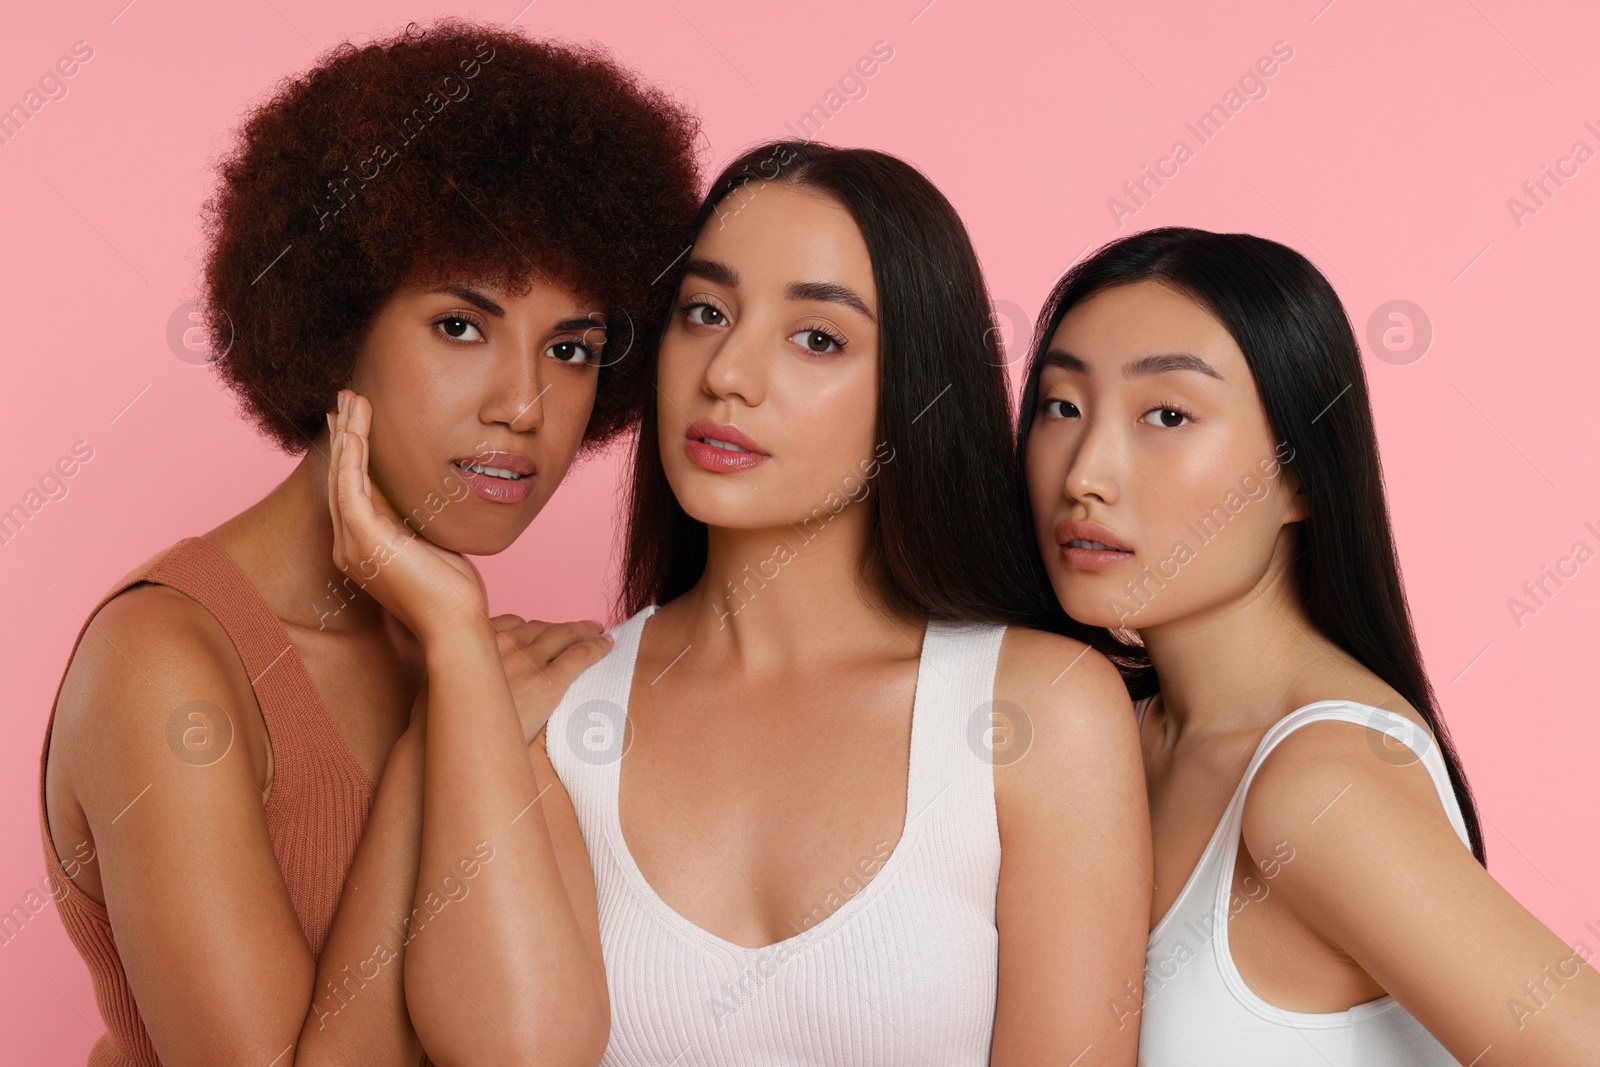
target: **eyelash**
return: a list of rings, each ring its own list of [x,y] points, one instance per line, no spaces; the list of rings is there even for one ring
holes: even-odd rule
[[[834,330],[821,324],[804,326],[791,335],[806,333],[818,333],[826,336],[841,352],[847,348],[848,341]],[[686,317],[695,309],[703,307],[711,309],[726,320],[727,313],[708,300],[687,300],[676,305],[675,310]],[[824,353],[810,353],[816,355],[831,355],[836,353],[826,352]],[[707,325],[700,323],[690,323],[694,325]]]
[[[475,316],[468,313],[457,311],[452,311],[434,318],[432,325],[447,342],[458,344],[475,344],[475,341],[467,341],[450,336],[442,330],[443,323],[457,321],[465,323],[482,333],[484,328],[483,324]]]
[[[1160,411],[1169,411],[1180,414],[1186,421],[1183,425],[1172,427],[1157,427],[1164,429],[1179,429],[1187,425],[1192,425],[1196,420],[1194,415],[1184,406],[1174,402],[1160,401],[1145,411],[1145,415]],[[1071,404],[1070,401],[1047,397],[1041,402],[1040,409],[1044,414],[1049,415],[1048,407],[1052,404]]]
[[[724,310],[709,301],[701,299],[702,300],[686,300],[676,305],[676,312],[683,315],[687,318],[688,314],[697,308],[703,307],[708,308],[716,312],[726,320],[728,316]],[[700,323],[691,323],[691,325],[707,325]]]
[[[810,325],[797,330],[791,337],[801,334],[821,334],[831,340],[833,344],[837,346],[837,351],[842,352],[847,348],[848,342],[835,331],[823,325]],[[812,355],[833,355],[837,352],[813,352],[809,349],[805,349]]]
[[[448,343],[462,345],[470,345],[480,343],[479,341],[468,341],[449,336],[440,328],[445,322],[457,321],[465,323],[482,333],[485,326],[472,314],[460,311],[453,311],[439,316],[433,321],[433,325],[443,339]],[[584,351],[587,355],[584,360],[576,362],[555,357],[559,362],[574,366],[579,366],[597,362],[598,357],[593,346],[583,341],[569,338],[552,342],[548,347],[553,348],[563,345],[572,345]]]
[[[564,345],[571,345],[586,352],[586,358],[576,362],[555,357],[559,362],[574,366],[578,366],[598,362],[598,357],[593,347],[582,341],[567,339],[553,342],[548,348],[554,348]]]

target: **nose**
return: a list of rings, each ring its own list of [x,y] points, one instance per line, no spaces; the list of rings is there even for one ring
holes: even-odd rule
[[[764,398],[766,383],[765,374],[773,352],[759,339],[764,336],[757,324],[747,320],[729,328],[711,353],[704,370],[702,388],[707,395],[719,399],[738,398],[745,406],[756,407]]]
[[[1120,476],[1127,461],[1124,449],[1108,432],[1085,413],[1082,417],[1084,425],[1074,444],[1074,451],[1067,468],[1063,489],[1064,495],[1073,500],[1094,500],[1107,505],[1115,503],[1120,496]]]
[[[517,433],[533,432],[543,427],[545,415],[543,398],[550,385],[544,381],[545,363],[536,349],[536,342],[517,344],[504,354],[481,412],[481,420],[487,423],[503,423]]]

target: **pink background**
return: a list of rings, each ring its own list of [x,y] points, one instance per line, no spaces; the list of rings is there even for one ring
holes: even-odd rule
[[[1600,391],[1592,318],[1600,221],[1600,160],[1588,162],[1519,226],[1506,202],[1581,141],[1600,152],[1600,84],[1592,51],[1600,26],[1594,5],[1480,0],[1153,3],[835,2],[775,7],[723,0],[642,0],[636,3],[507,0],[460,9],[372,2],[101,0],[19,7],[0,36],[0,107],[19,100],[80,39],[95,54],[0,152],[0,288],[8,311],[0,400],[0,511],[18,502],[77,440],[95,454],[0,552],[8,711],[0,725],[0,910],[22,902],[43,876],[37,812],[37,759],[45,718],[83,612],[125,571],[179,537],[205,531],[264,495],[293,465],[246,429],[204,367],[176,357],[166,338],[169,317],[196,290],[197,208],[210,186],[209,166],[247,104],[336,42],[451,12],[602,43],[704,113],[713,167],[755,142],[782,135],[881,39],[894,55],[820,131],[822,140],[881,148],[914,160],[948,194],[970,226],[999,307],[1024,337],[1050,283],[1084,251],[1122,232],[1175,223],[1264,234],[1300,249],[1331,277],[1362,337],[1380,304],[1407,299],[1432,322],[1426,355],[1366,352],[1400,553],[1424,654],[1481,803],[1493,874],[1566,940],[1600,947],[1595,649],[1600,635],[1600,560],[1588,563],[1518,628],[1506,602],[1581,541],[1600,551],[1594,398]],[[483,564],[499,609],[550,618],[591,616],[607,604],[616,465],[601,458],[577,471],[520,544]],[[17,1063],[80,1063],[100,1024],[86,971],[49,905],[0,947],[0,1027]],[[1208,144],[1186,129],[1280,40],[1294,53]],[[1119,228],[1107,202],[1181,138],[1195,154]]]

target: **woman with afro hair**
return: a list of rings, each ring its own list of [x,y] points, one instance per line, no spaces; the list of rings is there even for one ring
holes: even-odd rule
[[[580,451],[607,443],[638,417],[644,351],[673,293],[663,278],[684,250],[697,199],[699,127],[693,115],[601,53],[454,19],[361,45],[342,44],[250,111],[206,209],[205,312],[219,374],[255,426],[300,463],[258,503],[201,535],[183,538],[118,581],[87,618],[60,683],[41,753],[41,831],[55,897],[71,938],[89,966],[106,1030],[88,1058],[97,1065],[417,1063],[429,1035],[408,1017],[402,961],[429,933],[549,863],[553,850],[527,745],[573,676],[610,646],[594,622],[553,626],[508,615],[482,620],[506,681],[478,702],[425,696],[443,655],[421,617],[395,615],[376,597],[421,552],[462,561],[464,594],[483,611],[482,583],[462,555],[504,551],[540,512]],[[335,407],[365,435],[359,486],[379,501],[398,553],[350,560],[340,516]],[[521,917],[517,940],[536,939],[556,976],[599,953],[576,923],[567,893],[584,891],[587,869],[544,880],[550,907]],[[548,1019],[593,999],[550,981],[529,1007]],[[460,1012],[494,993],[465,977],[455,982]],[[485,828],[465,855],[436,842],[461,840],[462,826]],[[552,1035],[552,1060],[578,1054]]]

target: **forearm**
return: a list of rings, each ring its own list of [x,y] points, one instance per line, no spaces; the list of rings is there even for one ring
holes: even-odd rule
[[[296,1065],[417,1064],[422,1050],[407,1013],[403,977],[406,931],[416,883],[422,813],[423,739],[413,727],[397,741],[387,761],[318,966],[312,1000],[294,1060]]]
[[[486,624],[427,644],[431,706],[426,741],[421,852],[414,910],[425,922],[408,949],[405,993],[413,1020],[430,1057],[439,1063],[593,1063],[606,1025],[589,955],[560,873],[547,825],[536,803],[540,792],[493,632]]]

